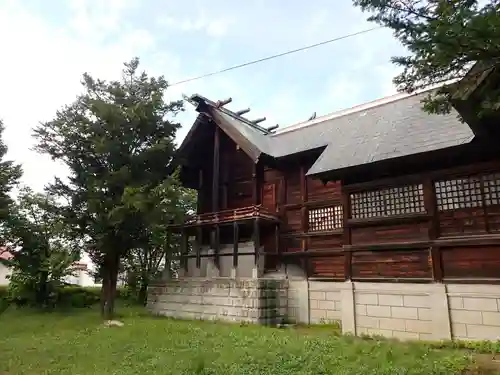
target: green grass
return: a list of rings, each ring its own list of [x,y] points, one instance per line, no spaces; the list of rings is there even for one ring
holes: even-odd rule
[[[124,327],[104,328],[96,310],[82,310],[63,313],[38,313],[21,310],[9,310],[0,315],[0,374],[69,374],[73,375],[94,374],[206,374],[238,374],[309,375],[340,374],[366,375],[383,374],[391,375],[406,374],[438,375],[483,374],[482,370],[471,372],[471,355],[457,349],[437,349],[425,344],[413,343],[402,343],[388,340],[364,339],[325,334],[325,329],[276,329],[250,325],[246,326],[200,321],[182,321],[146,316],[136,309],[121,309]]]

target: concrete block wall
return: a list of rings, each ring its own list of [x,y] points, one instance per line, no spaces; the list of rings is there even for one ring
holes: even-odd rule
[[[432,339],[432,316],[428,286],[414,285],[408,285],[381,283],[373,284],[354,283],[354,291],[356,334],[379,335],[404,339]]]
[[[309,281],[309,294],[310,324],[339,322],[342,319],[341,314],[341,291],[344,283]]]
[[[447,291],[450,313],[451,332],[455,338],[473,340],[500,340],[500,285],[471,285],[451,284],[447,286]]]
[[[151,286],[148,291],[148,308],[153,314],[186,319],[224,320],[236,322],[251,322],[267,324],[278,322],[286,312],[287,294],[287,285],[286,280],[246,279],[216,278],[212,279],[192,278],[182,278],[169,280],[160,285]]]

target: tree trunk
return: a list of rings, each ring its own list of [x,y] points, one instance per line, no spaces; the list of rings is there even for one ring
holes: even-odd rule
[[[149,283],[149,277],[146,275],[142,275],[141,278],[140,283],[140,287],[138,295],[138,302],[143,305],[145,306],[147,303],[147,291]]]
[[[105,266],[104,273],[107,277],[108,282],[107,282],[105,298],[104,313],[104,317],[107,321],[113,319],[114,313],[114,309],[116,293],[117,283],[119,267],[119,257],[113,257],[106,262],[105,261]]]
[[[101,269],[102,278],[101,297],[100,306],[101,316],[105,319],[106,303],[108,299],[109,289],[109,275],[104,266]]]

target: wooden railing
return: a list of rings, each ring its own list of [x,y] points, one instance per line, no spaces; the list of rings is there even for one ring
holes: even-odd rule
[[[192,215],[186,218],[185,222],[179,226],[192,226],[239,221],[245,220],[258,217],[269,220],[278,220],[276,213],[259,205],[254,205],[252,206],[215,212],[205,213],[197,215]]]

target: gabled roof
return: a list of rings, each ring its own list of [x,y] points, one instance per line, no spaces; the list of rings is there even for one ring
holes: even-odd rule
[[[219,106],[215,103],[198,95],[192,97],[197,104],[197,110],[209,116],[256,161],[262,153],[275,158],[281,158],[313,149],[324,148],[323,152],[306,174],[312,175],[389,159],[443,149],[471,142],[474,136],[469,126],[458,119],[458,113],[454,110],[448,115],[432,115],[423,111],[421,101],[427,92],[411,95],[399,94],[284,128],[280,131],[272,133],[256,125],[235,113]]]

